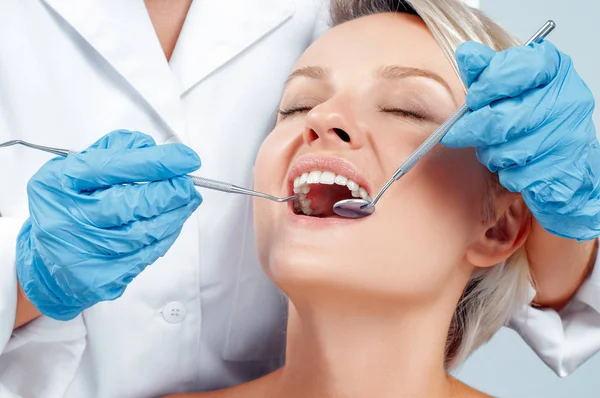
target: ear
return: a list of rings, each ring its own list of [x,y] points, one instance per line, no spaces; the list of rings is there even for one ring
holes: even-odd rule
[[[482,233],[468,248],[466,254],[466,258],[468,262],[476,267],[483,268],[495,265],[504,261],[523,245],[530,232],[531,226],[531,214],[519,193],[503,192],[496,199],[496,218],[488,222],[485,228],[482,229]]]

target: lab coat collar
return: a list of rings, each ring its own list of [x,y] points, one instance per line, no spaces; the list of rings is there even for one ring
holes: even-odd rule
[[[191,6],[171,60],[171,67],[178,79],[182,95],[222,66],[269,33],[281,25],[292,16],[294,11],[294,0],[231,0],[227,1],[219,0],[195,0]],[[278,54],[272,54],[276,61]]]
[[[185,125],[177,80],[171,71],[155,32],[143,1],[115,0],[42,0],[73,28],[104,60],[99,60],[99,67],[106,67],[100,63],[106,62],[131,86],[141,102],[146,104],[157,118],[157,122],[163,124],[169,132],[185,142]],[[64,61],[68,69],[68,60]]]

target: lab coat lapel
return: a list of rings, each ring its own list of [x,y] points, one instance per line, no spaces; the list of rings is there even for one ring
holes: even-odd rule
[[[139,97],[142,104],[148,107],[157,119],[173,134],[185,142],[185,127],[177,82],[164,55],[143,1],[119,0],[42,0],[73,28],[110,66],[114,68]],[[65,60],[66,68],[69,60]]]
[[[171,67],[178,77],[182,95],[202,80],[290,18],[294,12],[294,0],[231,0],[227,1],[219,0],[197,0],[192,3],[171,61]],[[272,55],[277,58],[277,53]]]

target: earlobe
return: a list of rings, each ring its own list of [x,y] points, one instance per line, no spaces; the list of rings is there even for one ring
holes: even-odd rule
[[[496,219],[491,221],[488,228],[468,249],[466,255],[467,261],[476,267],[482,268],[492,266],[504,261],[523,245],[530,231],[531,225],[531,214],[525,203],[519,194],[509,193],[503,193],[501,198],[497,200],[497,215]]]

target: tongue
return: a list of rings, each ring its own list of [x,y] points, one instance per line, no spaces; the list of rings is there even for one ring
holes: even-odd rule
[[[349,191],[347,187],[338,185],[312,184],[310,187],[310,191],[307,195],[307,199],[311,200],[312,216],[321,217],[326,217],[335,216],[333,210],[333,206],[337,201],[352,198],[351,192]]]

